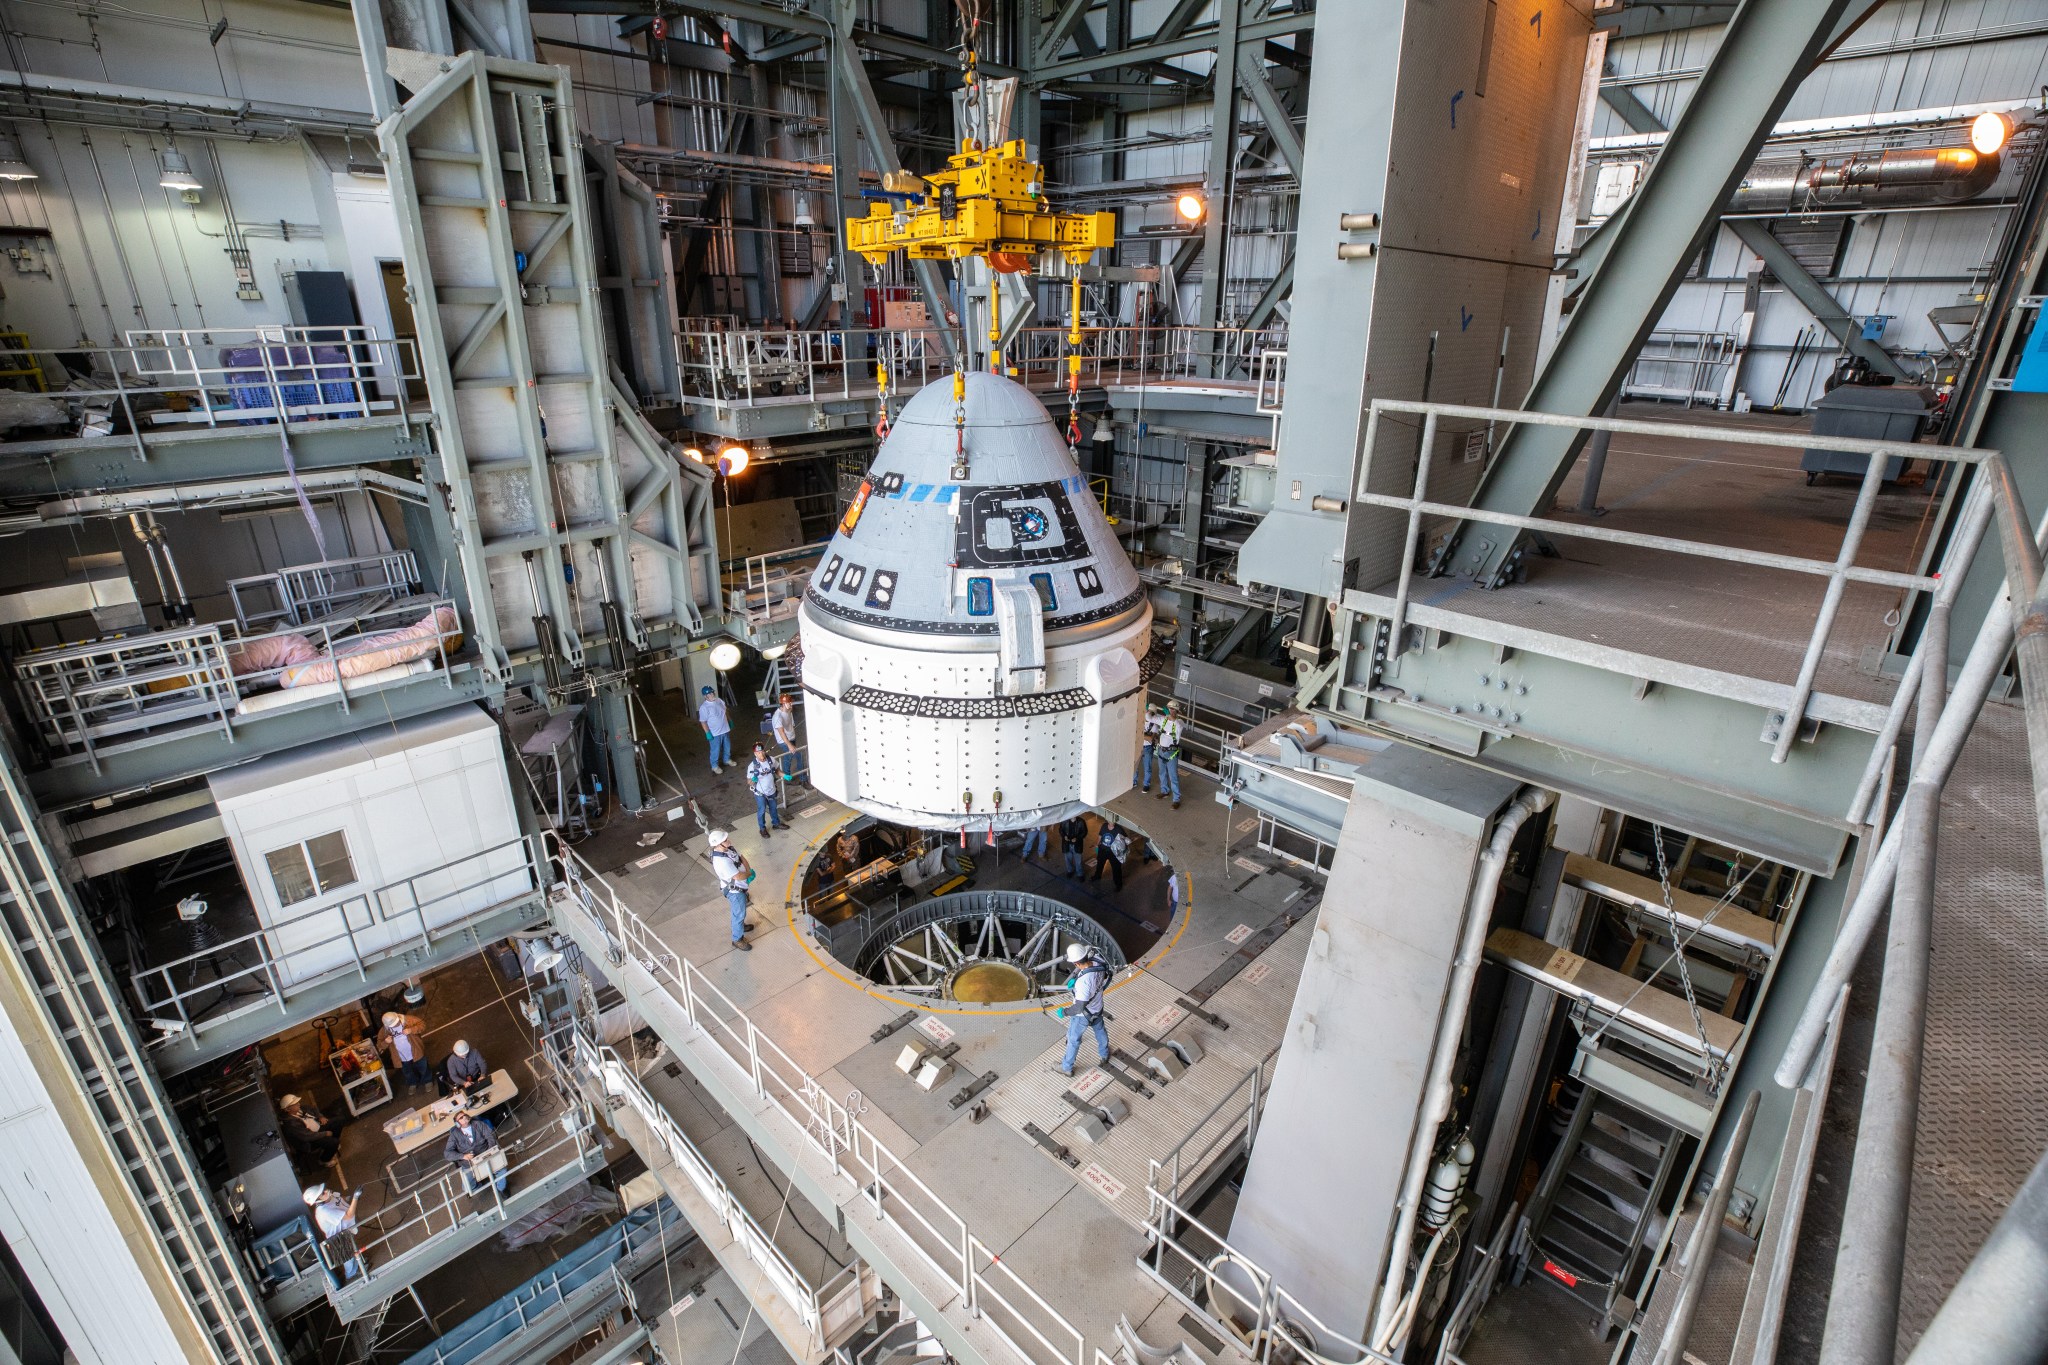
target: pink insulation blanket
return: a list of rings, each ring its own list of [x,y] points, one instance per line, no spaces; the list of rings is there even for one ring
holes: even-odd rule
[[[293,688],[335,681],[338,667],[340,678],[359,677],[416,660],[438,650],[443,636],[451,638],[460,626],[453,606],[441,605],[410,627],[370,634],[336,648],[334,659],[320,658],[288,667],[279,677],[280,687]]]
[[[337,669],[341,678],[360,677],[419,659],[435,651],[444,637],[452,639],[459,628],[458,618],[452,606],[442,605],[408,627],[365,635],[337,646],[334,659],[327,658],[306,636],[295,634],[272,635],[248,641],[233,652],[229,663],[236,676],[280,670],[277,680],[279,687],[294,688],[336,681]]]

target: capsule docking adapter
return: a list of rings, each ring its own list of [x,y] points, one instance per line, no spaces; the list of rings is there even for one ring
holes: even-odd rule
[[[1042,826],[1112,799],[1131,786],[1143,700],[1141,666],[1150,644],[1150,601],[1045,407],[1030,391],[1002,375],[974,372],[928,385],[904,405],[807,585],[799,613],[813,783],[820,792],[876,817],[925,829],[999,830]],[[961,441],[971,456],[972,482],[954,480]]]

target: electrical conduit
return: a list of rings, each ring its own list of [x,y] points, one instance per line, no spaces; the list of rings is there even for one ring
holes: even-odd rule
[[[1449,1111],[1452,1092],[1450,1081],[1499,887],[1513,842],[1527,820],[1552,806],[1556,793],[1536,787],[1523,787],[1500,817],[1477,870],[1439,1024],[1400,1199],[1398,1221],[1388,1254],[1388,1268],[1374,1320],[1376,1325],[1369,1345],[1382,1353],[1400,1325],[1397,1312],[1408,1266],[1408,1248],[1413,1239],[1424,1182],[1429,1173],[1437,1129]]]

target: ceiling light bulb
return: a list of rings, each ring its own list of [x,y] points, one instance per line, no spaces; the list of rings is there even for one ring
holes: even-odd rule
[[[737,475],[746,469],[751,459],[751,453],[746,447],[735,444],[721,449],[718,459],[718,467],[720,472],[728,476]]]
[[[728,671],[737,666],[742,658],[740,647],[731,641],[724,641],[712,647],[709,653],[709,661],[714,668],[720,671]]]
[[[1986,111],[1975,118],[1970,127],[1969,140],[1972,147],[1981,155],[1989,156],[2001,150],[2010,135],[2011,127],[2005,116],[1995,112]]]
[[[1205,203],[1200,193],[1186,192],[1179,195],[1176,201],[1176,210],[1181,218],[1190,222],[1200,221],[1205,211]]]
[[[202,189],[202,184],[194,173],[186,156],[174,146],[169,146],[160,155],[160,187],[182,191]]]

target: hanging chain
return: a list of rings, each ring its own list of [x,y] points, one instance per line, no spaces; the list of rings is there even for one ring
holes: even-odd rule
[[[1703,1018],[1697,1000],[1684,952],[1684,941],[1675,908],[1661,826],[1653,823],[1652,828],[1660,888],[1667,921],[1672,937],[1672,948],[1685,1001],[1690,1012],[1703,1054],[1711,1060]],[[1718,1075],[1719,1063],[1714,1063]]]
[[[889,394],[889,375],[885,358],[877,358],[876,373],[878,388],[878,401],[877,405],[878,417],[874,430],[878,438],[886,440],[890,432],[890,421],[888,404]]]

